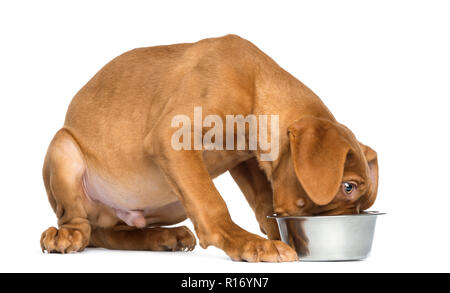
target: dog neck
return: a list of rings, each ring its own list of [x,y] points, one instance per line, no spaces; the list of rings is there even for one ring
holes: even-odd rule
[[[255,115],[266,114],[279,114],[279,150],[280,154],[285,154],[289,149],[289,138],[287,134],[287,130],[289,126],[306,115],[300,113],[308,113],[307,116],[321,118],[332,121],[336,121],[333,115],[317,95],[310,89],[290,74],[281,68],[272,60],[264,59],[259,62],[259,69],[255,77],[255,98],[253,107]],[[258,151],[256,155],[260,163],[268,178],[271,179],[273,170],[277,167],[280,162],[281,157],[273,161],[263,161],[259,160],[261,154]],[[274,109],[279,113],[268,113]]]

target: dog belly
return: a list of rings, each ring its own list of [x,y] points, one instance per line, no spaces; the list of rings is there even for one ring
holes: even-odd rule
[[[108,214],[107,225],[98,223],[102,226],[111,226],[120,219],[128,225],[142,228],[147,226],[166,225],[176,224],[186,219],[184,207],[165,179],[161,171],[153,162],[140,160],[131,162],[124,159],[120,165],[113,166],[107,161],[103,161],[94,165],[94,160],[89,160],[87,170],[83,178],[83,185],[87,198],[96,214]],[[212,179],[250,157],[250,153],[245,151],[238,151],[232,152],[220,151],[218,152],[204,152],[204,162]],[[93,216],[98,219],[103,217]]]
[[[174,224],[183,220],[186,218],[184,209],[181,203],[160,174],[149,174],[148,172],[144,175],[130,173],[126,178],[112,178],[111,174],[105,175],[105,171],[101,176],[97,171],[91,169],[85,172],[83,179],[83,185],[88,201],[100,207],[109,209],[116,217],[130,226],[141,228],[151,225],[163,225]]]

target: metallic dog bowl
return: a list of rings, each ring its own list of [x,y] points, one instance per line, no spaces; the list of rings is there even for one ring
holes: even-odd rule
[[[281,240],[295,248],[301,261],[340,261],[359,260],[367,258],[371,250],[377,216],[385,214],[374,211],[366,211],[360,214],[350,215],[322,216],[285,216],[285,217],[273,215],[267,217],[276,219],[280,232]]]

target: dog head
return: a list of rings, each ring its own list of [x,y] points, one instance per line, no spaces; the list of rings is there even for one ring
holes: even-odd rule
[[[377,194],[378,182],[378,165],[376,152],[369,147],[358,142],[352,132],[344,126],[336,122],[324,119],[312,117],[306,117],[297,121],[288,128],[290,150],[280,160],[280,164],[273,175],[272,185],[274,190],[274,212],[281,215],[324,215],[353,214],[369,208],[374,202]]]

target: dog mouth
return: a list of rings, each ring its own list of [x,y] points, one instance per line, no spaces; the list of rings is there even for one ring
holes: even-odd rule
[[[361,212],[360,208],[362,204],[358,203],[354,204],[356,205],[346,206],[343,207],[337,203],[334,204],[330,204],[326,206],[318,207],[310,214],[313,216],[326,216],[345,215],[360,214]]]
[[[342,206],[342,203],[332,203],[325,206],[316,206],[312,208],[303,210],[287,212],[277,212],[276,214],[279,216],[328,216],[345,215],[349,215],[360,214],[361,212],[360,207],[361,209],[361,203],[358,202],[351,205]]]

